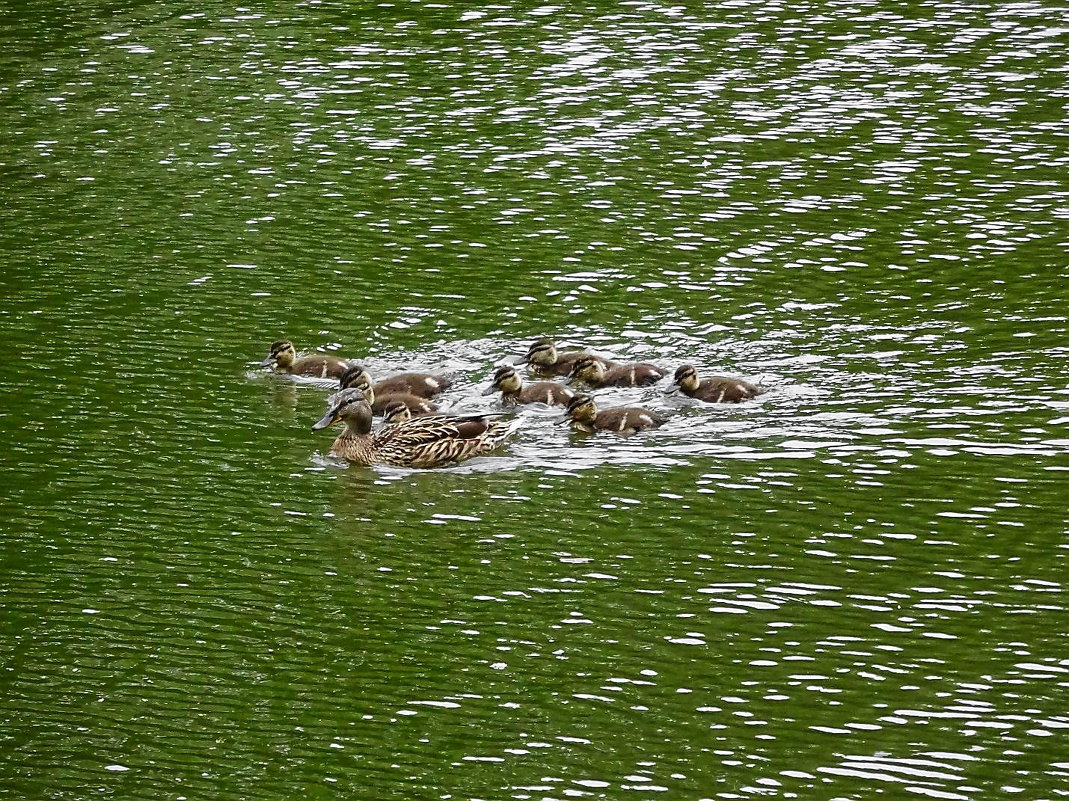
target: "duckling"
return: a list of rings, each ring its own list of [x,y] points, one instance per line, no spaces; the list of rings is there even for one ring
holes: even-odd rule
[[[431,417],[456,420],[457,415],[438,413],[431,413],[414,410],[401,401],[397,400],[389,400],[385,405],[382,412],[382,425],[386,426],[411,420],[415,418],[424,418]]]
[[[569,373],[568,383],[580,380],[595,388],[614,386],[647,386],[657,382],[667,374],[666,370],[649,363],[637,363],[607,367],[597,358],[581,357],[574,362]]]
[[[413,418],[413,412],[402,400],[389,399],[382,408],[383,426],[410,420]]]
[[[438,406],[426,399],[406,392],[388,392],[380,394],[376,390],[377,385],[371,385],[370,376],[362,367],[355,365],[344,372],[340,379],[341,389],[357,389],[363,394],[371,407],[373,414],[384,414],[386,409],[393,403],[403,404],[410,412],[417,414],[427,414],[437,411]]]
[[[501,366],[494,374],[491,386],[481,394],[488,395],[500,390],[502,394],[502,401],[507,404],[541,403],[566,406],[575,393],[561,383],[550,381],[535,382],[524,386],[515,369],[509,366]]]
[[[614,362],[582,351],[558,352],[553,341],[549,339],[540,339],[532,343],[526,355],[516,363],[521,364],[526,363],[530,372],[535,375],[549,377],[568,375],[576,359],[583,357],[587,357],[600,361],[608,367],[614,366]]]
[[[587,433],[595,433],[599,431],[608,431],[624,434],[632,434],[641,430],[657,428],[667,421],[665,417],[640,407],[620,407],[599,412],[593,398],[589,395],[581,394],[576,396],[569,402],[566,412],[568,421],[573,429]]]
[[[280,340],[271,344],[269,355],[259,364],[264,367],[273,366],[277,371],[295,375],[323,378],[338,378],[350,365],[349,361],[338,357],[322,354],[307,355],[299,358],[292,343],[286,340]]]
[[[682,365],[675,372],[673,381],[685,395],[710,403],[735,403],[754,398],[766,389],[745,381],[721,376],[714,376],[700,381],[694,367],[690,365]]]
[[[513,428],[509,421],[494,419],[487,415],[450,416],[438,415],[419,417],[386,425],[375,433],[371,433],[372,415],[371,407],[359,389],[345,389],[333,395],[327,413],[311,427],[316,431],[343,421],[345,429],[333,442],[331,453],[361,464],[385,464],[403,467],[420,468],[436,467],[493,451],[502,445]]]
[[[402,373],[372,384],[376,395],[396,394],[405,393],[422,398],[430,398],[448,388],[452,383],[452,379],[444,376],[420,373]],[[339,378],[340,387],[345,388],[352,385],[360,374],[367,376],[367,381],[371,382],[370,374],[361,365],[353,364]]]

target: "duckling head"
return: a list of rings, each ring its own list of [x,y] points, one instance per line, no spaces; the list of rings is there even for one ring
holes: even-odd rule
[[[296,352],[294,347],[290,341],[286,340],[280,340],[272,343],[270,347],[268,356],[261,361],[260,365],[264,367],[273,366],[284,369],[292,365],[296,358]]]
[[[314,431],[332,426],[340,422],[362,434],[367,434],[371,431],[372,417],[371,407],[361,391],[355,388],[342,390],[331,397],[329,407],[323,417],[311,426]]]
[[[551,365],[555,363],[557,359],[557,351],[554,342],[547,338],[543,338],[532,343],[527,353],[518,363],[522,364]]]
[[[499,390],[505,393],[510,393],[519,392],[522,386],[522,382],[515,369],[510,366],[503,366],[498,368],[493,377],[492,382],[490,387],[483,391],[482,395],[490,395]]]
[[[403,401],[395,400],[386,404],[383,410],[383,425],[389,425],[407,421],[412,419],[412,413],[409,407]]]
[[[352,365],[343,372],[339,379],[339,382],[341,390],[352,389],[357,389],[363,394],[369,404],[374,404],[375,400],[374,392],[370,375],[361,365]]]
[[[371,379],[369,374],[363,366],[358,364],[352,364],[339,376],[339,384],[341,389],[352,388],[358,383],[362,382],[371,383]]]
[[[700,383],[697,372],[693,366],[689,365],[682,365],[675,371],[673,381],[677,385],[682,389],[689,391],[696,390]]]
[[[588,356],[584,356],[579,358],[574,362],[566,383],[572,383],[578,380],[590,380],[597,381],[604,377],[605,369],[603,362],[595,358]]]
[[[567,419],[573,422],[583,422],[592,423],[597,415],[597,408],[594,400],[590,395],[582,394],[578,394],[570,400],[566,409]]]

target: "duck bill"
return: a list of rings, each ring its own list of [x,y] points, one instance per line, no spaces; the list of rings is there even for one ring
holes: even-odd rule
[[[276,358],[274,355],[270,355],[264,359],[260,363],[260,367],[266,367],[274,365],[276,362]]]
[[[336,409],[330,409],[321,419],[312,425],[312,430],[320,430],[334,425],[341,418],[337,418]]]
[[[494,386],[490,386],[481,393],[482,396],[487,396],[495,393],[498,389]]]

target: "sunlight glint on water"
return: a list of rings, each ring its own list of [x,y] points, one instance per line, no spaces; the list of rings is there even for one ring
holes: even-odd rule
[[[776,796],[1063,797],[1069,767],[1059,750],[1068,666],[1062,641],[1066,517],[1060,491],[1067,465],[1064,20],[1043,4],[731,3],[701,8],[640,3],[611,8],[305,3],[280,10],[208,5],[195,9],[66,5],[10,10],[0,64],[6,348],[3,419],[6,679],[2,797],[467,798],[754,798]],[[488,376],[542,335],[614,357],[743,377],[770,390],[751,404],[705,405],[655,387],[597,392],[599,405],[643,405],[670,417],[661,429],[629,438],[570,434],[554,409],[525,407],[515,439],[502,453],[431,472],[350,467],[329,456],[330,434],[311,431],[331,387],[269,375],[254,367],[274,339],[361,360],[376,374],[408,369],[450,372],[458,381],[442,401],[451,410],[496,410]]]

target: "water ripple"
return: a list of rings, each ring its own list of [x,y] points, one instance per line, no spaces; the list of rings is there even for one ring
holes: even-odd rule
[[[4,493],[8,688],[3,795],[266,798],[322,787],[354,797],[412,787],[464,797],[921,795],[949,799],[1057,793],[1069,770],[1052,745],[1065,731],[1066,662],[1057,635],[1064,610],[1065,332],[1065,27],[1044,4],[885,6],[872,0],[795,5],[739,0],[705,8],[638,2],[598,12],[563,6],[382,5],[360,15],[333,1],[297,4],[283,13],[205,5],[190,13],[144,4],[105,13],[65,2],[9,11],[0,67],[5,278]],[[254,363],[280,337],[364,361],[374,373],[442,369],[459,380],[443,401],[450,410],[499,410],[481,391],[493,369],[543,335],[610,355],[745,377],[770,387],[756,403],[711,407],[653,388],[599,391],[601,404],[644,404],[671,417],[662,429],[631,438],[572,435],[553,409],[523,408],[519,432],[503,453],[439,471],[367,470],[325,456],[330,437],[310,432],[330,387],[262,373]]]

